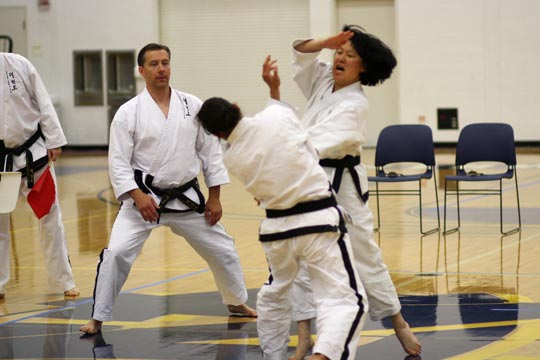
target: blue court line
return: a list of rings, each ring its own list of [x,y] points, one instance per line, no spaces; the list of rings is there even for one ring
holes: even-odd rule
[[[72,305],[49,310],[33,315],[10,321],[5,323],[1,323],[0,326],[1,327],[36,317],[42,317],[49,314],[75,308],[82,305],[94,302],[92,298],[86,300],[78,302]],[[142,289],[147,288],[176,280],[182,279],[193,276],[208,272],[210,269],[205,269],[178,276],[164,280],[149,284],[141,286],[120,292],[120,294],[126,294],[134,292]]]
[[[118,207],[120,204],[120,202],[116,201],[117,200],[111,201],[109,199],[105,198],[104,193],[108,191],[113,191],[112,185],[108,187],[103,189],[99,191],[96,195],[97,199],[107,204]]]

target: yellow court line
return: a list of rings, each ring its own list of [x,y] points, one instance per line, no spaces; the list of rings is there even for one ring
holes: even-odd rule
[[[182,327],[208,325],[215,325],[237,323],[256,322],[256,318],[233,317],[225,316],[210,316],[202,315],[180,314],[170,314],[142,321],[112,321],[104,323],[104,326],[111,327],[120,327],[120,330],[139,329],[165,328],[170,327]],[[45,318],[35,317],[19,321],[19,323],[32,324],[58,325],[65,324],[73,324],[82,325],[86,324],[88,320],[75,319]]]
[[[108,326],[122,327],[124,329],[134,329],[139,328],[143,329],[154,328],[188,326],[213,325],[236,323],[256,322],[256,318],[221,316],[215,316],[184,314],[170,314],[149,319],[144,321],[111,321],[104,324]],[[424,327],[415,327],[410,329],[415,333],[472,329],[512,326],[537,326],[540,330],[540,319],[529,319],[527,320],[515,320],[466,324],[440,325]],[[34,324],[84,324],[89,320],[35,317],[20,321],[19,323]],[[378,330],[362,330],[363,336],[387,336],[395,334],[393,329],[380,329]]]
[[[519,322],[519,326],[509,334],[499,340],[497,340],[481,348],[469,352],[465,354],[455,356],[448,359],[449,360],[474,360],[483,359],[504,360],[508,359],[517,360],[521,358],[529,360],[540,359],[540,354],[536,353],[534,357],[526,356],[519,357],[512,354],[512,352],[520,349],[526,348],[527,345],[534,344],[533,347],[537,348],[537,342],[540,341],[540,319],[528,322]]]

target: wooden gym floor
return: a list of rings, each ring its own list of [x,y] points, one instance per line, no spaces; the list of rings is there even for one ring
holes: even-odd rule
[[[79,359],[106,358],[129,359],[216,359],[225,360],[260,359],[255,322],[251,319],[230,317],[222,304],[207,266],[182,239],[175,236],[166,228],[157,229],[147,241],[115,306],[115,321],[106,324],[100,336],[82,338],[78,328],[88,320],[91,311],[93,286],[98,255],[107,242],[118,205],[109,186],[106,153],[65,153],[56,164],[60,198],[74,272],[81,296],[75,299],[64,299],[62,294],[51,293],[47,290],[44,263],[37,237],[37,221],[24,200],[20,199],[12,218],[11,264],[12,278],[7,288],[5,301],[0,302],[0,359]],[[403,305],[403,314],[423,344],[423,360],[449,359],[532,360],[540,357],[540,181],[540,151],[519,152],[518,169],[523,231],[503,238],[499,232],[499,204],[496,196],[471,196],[462,198],[462,227],[460,232],[445,236],[441,232],[422,237],[419,231],[418,200],[414,197],[383,197],[381,201],[382,228],[376,235]],[[236,180],[232,178],[232,183],[222,189],[223,224],[236,241],[250,295],[249,304],[255,305],[256,293],[267,277],[267,267],[257,236],[258,225],[263,213]],[[356,359],[402,359],[406,358],[388,323],[367,320]],[[436,205],[432,183],[424,185],[425,226],[436,225]],[[506,181],[504,217],[509,225],[516,224],[514,182]],[[450,150],[437,154],[437,164],[452,164],[454,155]],[[362,157],[365,164],[373,164],[373,149],[367,149]],[[450,198],[449,220],[455,222],[455,200]],[[296,329],[291,327],[291,353],[296,342]],[[444,190],[439,188],[441,215],[444,196]],[[373,196],[370,205],[375,212],[375,201]]]

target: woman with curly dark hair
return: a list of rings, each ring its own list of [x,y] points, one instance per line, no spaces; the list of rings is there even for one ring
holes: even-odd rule
[[[400,302],[379,248],[374,239],[373,216],[368,206],[368,187],[367,172],[360,160],[362,146],[366,138],[366,116],[368,108],[368,101],[362,86],[377,86],[390,77],[397,62],[390,48],[379,39],[357,25],[345,25],[340,33],[323,39],[296,40],[293,44],[293,78],[307,99],[306,108],[301,120],[320,157],[320,161],[337,194],[338,203],[351,215],[351,223],[347,225],[351,240],[356,268],[367,292],[370,317],[375,320],[390,317],[396,334],[407,354],[418,355],[421,351],[421,345],[402,316]],[[293,319],[299,323],[299,343],[296,354],[291,359],[302,359],[311,345],[310,320],[316,316],[313,297],[310,290],[309,279],[305,271],[301,271],[293,287]],[[328,64],[317,59],[322,49],[334,50],[333,63]],[[280,95],[275,83],[267,82],[272,93]]]

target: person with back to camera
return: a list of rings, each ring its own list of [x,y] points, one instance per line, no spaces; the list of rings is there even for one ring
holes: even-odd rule
[[[361,85],[376,86],[390,77],[397,62],[391,50],[381,40],[355,25],[346,25],[340,33],[323,39],[297,40],[293,42],[293,78],[307,99],[305,111],[301,121],[318,153],[324,168],[337,194],[338,203],[348,212],[353,222],[348,225],[357,271],[365,287],[370,305],[370,317],[375,320],[391,317],[393,328],[405,352],[411,355],[418,355],[422,352],[420,343],[401,314],[401,305],[387,268],[383,261],[381,252],[374,239],[373,216],[368,206],[368,189],[367,172],[360,160],[362,146],[366,137],[366,120],[368,101]],[[302,268],[293,287],[293,319],[298,322],[299,343],[296,354],[291,359],[302,359],[311,346],[310,319],[315,318],[316,313],[306,272]],[[324,63],[317,58],[323,49],[334,50],[333,64]],[[271,88],[276,87],[276,83],[266,82]]]
[[[104,321],[111,321],[113,304],[126,280],[132,265],[153,229],[163,225],[169,227],[176,234],[183,237],[209,265],[222,298],[230,312],[256,318],[257,312],[245,304],[248,297],[239,258],[233,240],[219,222],[222,214],[220,199],[220,186],[230,181],[223,163],[220,142],[202,129],[196,117],[202,103],[197,97],[171,88],[169,84],[170,76],[170,49],[164,45],[151,43],[141,49],[137,58],[139,72],[145,81],[146,87],[143,92],[120,107],[111,124],[109,155],[109,172],[115,195],[122,204],[113,226],[108,247],[101,253],[96,278],[92,319],[79,329],[88,334],[99,333]],[[199,188],[197,178],[202,168],[209,195],[206,201]]]
[[[212,98],[204,102],[199,114],[199,119],[207,131],[227,141],[228,145],[224,154],[224,161],[229,171],[238,178],[266,211],[266,218],[261,222],[259,237],[270,268],[270,277],[258,293],[257,306],[258,313],[257,328],[264,359],[281,360],[286,359],[291,319],[289,290],[301,265],[305,268],[316,298],[318,336],[310,360],[323,360],[354,359],[367,308],[365,292],[352,263],[351,249],[343,218],[324,170],[319,166],[317,154],[299,125],[298,119],[292,109],[283,103],[272,100],[267,107],[253,117],[243,117],[239,107],[221,98]],[[267,59],[263,68],[263,77],[268,81],[279,81],[276,67]]]
[[[42,175],[51,177],[56,188],[56,178],[52,162],[56,161],[62,152],[62,146],[66,145],[67,141],[49,95],[38,72],[29,60],[18,54],[0,52],[0,171],[18,171],[23,174],[19,188],[15,190],[27,198],[35,183],[43,180]],[[54,201],[52,196],[50,209],[35,212],[39,219],[39,237],[47,267],[49,287],[55,291],[62,291],[66,297],[75,297],[79,295],[79,291],[76,287],[68,251],[68,246],[58,196],[55,190]],[[10,277],[10,213],[0,213],[0,300],[5,298],[5,289]]]

